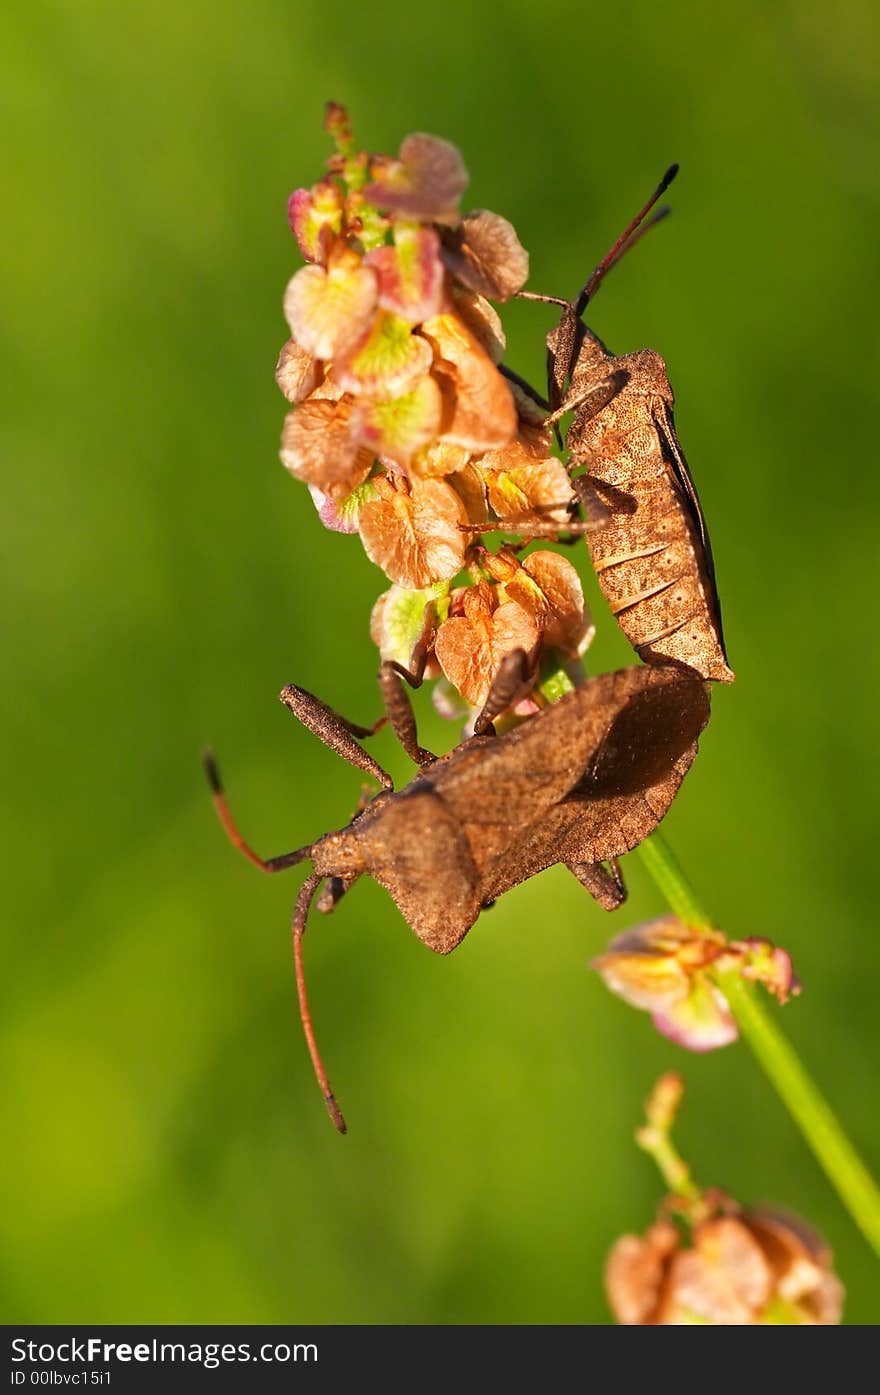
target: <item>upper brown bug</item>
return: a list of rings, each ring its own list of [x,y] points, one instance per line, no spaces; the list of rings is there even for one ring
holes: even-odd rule
[[[649,349],[616,357],[582,321],[583,313],[610,268],[669,210],[664,208],[644,222],[679,169],[673,164],[653,194],[592,273],[577,297],[569,302],[522,292],[522,298],[550,301],[563,307],[559,325],[548,335],[548,391],[551,425],[569,411],[573,414],[566,438],[571,471],[584,470],[572,483],[589,519],[585,531],[594,569],[612,611],[638,654],[649,664],[680,663],[711,681],[730,682],[735,678],[727,662],[711,547],[699,499],[674,427],[672,391],[662,357]]]
[[[436,953],[446,954],[458,945],[484,908],[512,887],[557,863],[565,864],[603,907],[614,910],[626,894],[614,860],[646,838],[666,813],[696,753],[698,737],[710,716],[706,687],[694,674],[678,668],[634,668],[596,677],[504,735],[496,737],[485,717],[506,706],[506,693],[518,681],[526,656],[517,650],[503,662],[480,725],[491,734],[476,735],[437,759],[418,745],[413,714],[395,664],[383,664],[381,680],[387,715],[371,728],[352,724],[303,689],[290,685],[281,692],[281,701],[334,751],[379,780],[385,788],[345,826],[296,851],[264,861],[245,843],[228,810],[214,759],[204,758],[218,814],[232,842],[261,869],[274,874],[307,859],[314,865],[298,896],[293,919],[294,958],[302,1024],[318,1081],[334,1126],[344,1133],[346,1127],[318,1051],[306,996],[301,944],[308,911],[321,881],[328,880],[318,908],[329,911],[359,876],[370,876],[387,890],[418,937]],[[405,749],[421,768],[400,792],[356,738],[373,733],[388,719]]]

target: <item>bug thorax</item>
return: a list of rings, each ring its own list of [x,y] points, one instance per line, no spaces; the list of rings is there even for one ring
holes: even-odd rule
[[[632,384],[643,394],[653,394],[668,402],[670,406],[674,404],[674,395],[669,380],[665,360],[656,350],[644,349],[624,356],[619,361],[629,371]]]

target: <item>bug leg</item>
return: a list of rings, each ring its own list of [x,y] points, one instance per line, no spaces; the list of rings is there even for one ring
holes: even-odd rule
[[[213,797],[214,805],[223,828],[232,844],[256,866],[266,873],[275,873],[285,870],[310,856],[311,848],[307,847],[268,859],[263,859],[251,849],[238,830],[227,804],[218,766],[213,755],[209,750],[203,754],[203,764]]]
[[[302,941],[309,909],[316,891],[322,879],[320,875],[312,874],[304,882],[296,901],[292,926],[293,951],[301,1022],[316,1078],[332,1122],[339,1132],[344,1134],[347,1130],[346,1122],[333,1093],[318,1049],[307,998],[302,948]]]
[[[437,758],[433,753],[421,747],[418,741],[415,717],[410,700],[404,686],[404,679],[414,690],[420,686],[423,679],[427,651],[426,647],[420,656],[414,674],[391,659],[382,663],[379,674],[379,681],[388,719],[397,738],[406,753],[416,764],[422,766],[432,762]]]
[[[586,513],[585,531],[595,531],[607,525],[613,516],[613,510],[605,501],[588,475],[583,475],[572,479],[572,487],[579,503]]]
[[[529,680],[529,666],[526,653],[523,649],[518,648],[505,655],[496,673],[484,705],[474,721],[474,735],[481,735],[491,731],[493,720],[516,700]]]
[[[634,496],[625,490],[585,474],[571,479],[571,483],[580,503],[598,519],[601,515],[606,523],[612,515],[632,516],[637,510],[638,504]],[[582,458],[575,458],[570,464],[570,468],[577,468],[586,463]],[[602,525],[597,522],[597,527]]]
[[[393,780],[360,744],[356,737],[373,734],[388,719],[384,717],[371,727],[362,727],[350,722],[306,690],[290,683],[280,692],[280,699],[302,723],[333,751],[351,764],[375,778],[386,789],[393,789]]]
[[[503,363],[498,363],[498,370],[507,380],[516,386],[537,406],[543,411],[547,411],[551,408],[548,400],[539,393],[526,379]]]
[[[514,293],[514,298],[532,302],[550,304],[567,310],[571,309],[570,302],[561,297],[556,297],[549,295],[533,292],[520,290]]]
[[[325,885],[315,903],[317,911],[325,915],[332,913],[336,906],[357,878],[353,875],[348,877],[332,876],[327,879]]]
[[[554,425],[568,411],[576,411],[579,426],[591,420],[607,407],[629,382],[630,374],[626,369],[617,369],[596,386],[590,385],[569,390],[568,394],[557,408],[545,419],[544,426]]]
[[[567,540],[559,535],[571,535],[568,541],[574,541],[577,537],[605,526],[611,516],[611,510],[606,507],[592,487],[584,490],[583,497],[578,486],[581,480],[572,480],[572,486],[578,501],[586,507],[590,516],[586,520],[571,516],[563,521],[536,517],[538,513],[573,507],[573,501],[550,505],[536,505],[533,511],[527,514],[507,516],[490,523],[472,524],[460,524],[459,528],[463,533],[478,535],[494,532],[510,532],[518,534],[522,541],[517,545],[521,548],[533,539],[546,538],[562,542]]]
[[[590,893],[602,908],[609,911],[617,909],[626,898],[627,892],[617,860],[613,858],[610,863],[610,872],[602,863],[574,862],[566,864],[575,877]]]

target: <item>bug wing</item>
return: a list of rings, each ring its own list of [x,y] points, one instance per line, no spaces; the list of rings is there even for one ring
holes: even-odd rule
[[[706,685],[695,675],[670,666],[664,669],[638,670],[656,675],[656,681],[633,693],[616,715],[584,776],[572,793],[578,797],[591,799],[638,793],[660,781],[697,739],[708,721],[710,709]]]
[[[702,552],[703,570],[703,591],[715,630],[720,653],[729,674],[713,555],[705,517],[688,465],[676,434],[672,409],[668,402],[656,398],[652,412],[664,461],[672,477]],[[731,680],[719,672],[711,675],[725,681]]]
[[[658,682],[659,670],[633,668],[595,677],[501,737],[465,744],[433,772],[429,767],[424,774],[454,816],[465,825],[507,824],[518,833],[524,824],[536,824],[548,808],[559,802],[581,780],[620,708],[637,692]]]
[[[672,409],[667,403],[655,402],[651,413],[661,441],[662,454],[673,475],[703,549],[707,573],[712,583],[716,608],[718,604],[714,562],[708,530],[700,501],[685,457],[676,434]]]
[[[483,869],[484,895],[494,897],[558,862],[595,863],[624,854],[648,836],[664,816],[697,752],[697,738],[709,719],[709,702],[705,685],[696,675],[672,667],[623,670],[628,680],[616,686],[616,695],[605,697],[603,730],[591,751],[583,773],[563,798],[545,809],[539,818],[515,826],[504,851],[499,851]],[[623,675],[606,675],[611,680]]]
[[[480,908],[477,873],[465,835],[453,815],[428,785],[419,780],[386,802],[376,817],[354,825],[366,873],[386,889],[417,936],[436,953],[446,954],[456,947],[477,918]]]
[[[667,682],[638,694],[620,714],[582,781],[555,813],[560,860],[596,862],[619,856],[641,843],[654,830],[666,814],[697,752],[699,736],[710,717],[707,687],[697,678],[669,667],[665,672]]]

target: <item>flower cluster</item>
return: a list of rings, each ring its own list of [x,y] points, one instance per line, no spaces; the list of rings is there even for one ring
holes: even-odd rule
[[[635,1135],[641,1147],[655,1159],[671,1191],[659,1208],[658,1218],[644,1236],[626,1235],[616,1241],[607,1260],[605,1278],[609,1303],[616,1320],[625,1325],[832,1325],[840,1322],[844,1295],[828,1246],[810,1226],[791,1214],[769,1206],[745,1210],[719,1190],[700,1191],[669,1137],[684,1089],[680,1077],[670,1074],[659,1079],[646,1106],[647,1123]]]
[[[737,1040],[738,1028],[716,976],[732,969],[745,978],[760,982],[782,1003],[800,991],[788,952],[759,937],[730,942],[718,930],[689,928],[672,914],[625,931],[613,940],[606,951],[593,962],[609,989],[633,1006],[651,1012],[655,1027],[664,1035],[692,1051],[707,1052]]]
[[[660,1219],[642,1236],[622,1236],[613,1247],[606,1267],[606,1287],[612,1312],[621,1324],[631,1325],[835,1325],[841,1320],[843,1288],[832,1269],[832,1252],[813,1229],[791,1214],[767,1207],[744,1211],[720,1197],[717,1211],[693,1227],[690,1247],[683,1246],[680,1229],[670,1220]]]
[[[520,537],[552,535],[570,522],[574,498],[567,470],[553,452],[542,403],[499,369],[506,339],[492,300],[503,302],[522,288],[528,274],[528,257],[508,220],[486,210],[459,214],[468,173],[456,148],[424,133],[407,136],[396,159],[356,150],[346,111],[330,103],[325,124],[336,145],[323,179],[290,195],[289,222],[307,264],[291,278],[283,304],[291,335],[279,358],[275,378],[292,407],[283,426],[281,457],[287,470],[308,486],[324,525],[339,532],[358,532],[368,556],[393,583],[373,612],[373,633],[382,655],[413,671],[419,663],[446,680],[471,708],[481,705],[503,656],[516,647],[528,654],[533,703],[541,704],[540,681],[579,657],[593,633],[577,573],[567,560],[546,550],[520,561],[510,546],[491,556],[480,537],[504,524]]]

